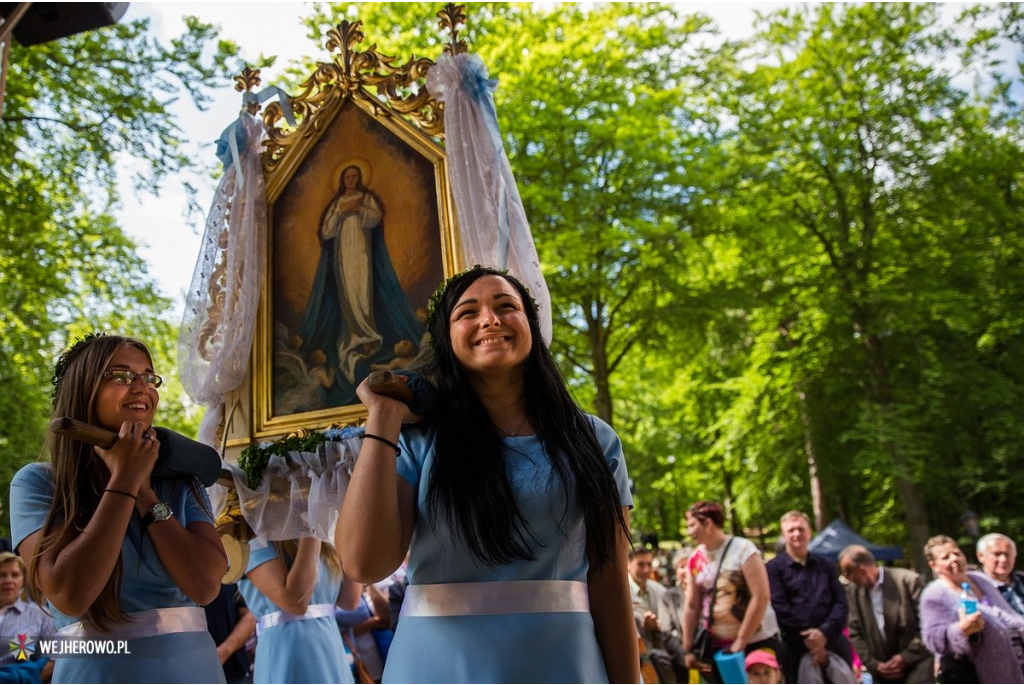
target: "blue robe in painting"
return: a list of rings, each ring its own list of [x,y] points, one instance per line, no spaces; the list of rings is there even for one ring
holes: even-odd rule
[[[403,339],[419,342],[423,336],[424,326],[418,319],[399,283],[388,253],[381,225],[371,230],[372,238],[373,310],[376,327],[382,338],[381,347],[376,353],[358,362],[355,375],[356,383],[349,383],[342,373],[336,373],[335,383],[326,390],[326,407],[342,406],[359,402],[355,392],[356,385],[370,373],[372,364],[385,363],[394,358],[394,344]],[[324,349],[329,367],[337,369],[340,363],[337,343],[345,334],[345,325],[335,285],[337,264],[334,241],[339,238],[333,238],[324,242],[311,293],[298,333],[303,341],[301,351],[304,357],[317,348]]]

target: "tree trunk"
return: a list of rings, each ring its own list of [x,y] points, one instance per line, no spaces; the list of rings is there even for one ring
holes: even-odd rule
[[[827,525],[823,486],[819,475],[813,442],[810,417],[807,410],[806,394],[802,390],[798,390],[800,413],[804,436],[804,450],[808,466],[810,488],[812,500],[813,519],[816,531],[820,531]]]
[[[661,526],[660,527],[661,534],[659,535],[659,539],[665,538],[671,529],[669,525],[669,517],[668,508],[663,500],[659,496],[655,501],[655,506]]]
[[[599,318],[588,318],[588,333],[593,363],[593,375],[595,386],[595,414],[609,425],[613,426],[613,412],[610,385],[610,374],[606,344],[607,336]]]
[[[732,477],[726,467],[724,455],[721,462],[721,467],[723,486],[723,500],[722,504],[732,535],[742,535],[742,530],[732,504],[733,497],[732,484]]]
[[[912,471],[899,446],[891,440],[886,439],[881,442],[890,456],[896,472],[897,489],[904,506],[904,515],[912,546],[912,557],[916,570],[927,577],[930,573],[924,553],[924,546],[930,536],[928,515],[917,483],[912,480]],[[871,382],[869,384],[869,401],[878,408],[880,422],[895,410],[889,374],[885,361],[880,339],[874,333],[865,333],[865,327],[858,324],[867,357]]]

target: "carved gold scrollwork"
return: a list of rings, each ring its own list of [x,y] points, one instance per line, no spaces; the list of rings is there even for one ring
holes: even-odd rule
[[[300,92],[291,99],[292,110],[301,123],[294,130],[278,126],[283,116],[280,104],[276,102],[267,105],[263,114],[268,136],[262,160],[265,172],[270,172],[277,167],[289,146],[320,131],[323,121],[328,121],[339,106],[348,98],[356,98],[376,115],[400,115],[428,135],[443,139],[443,106],[429,92],[425,84],[427,70],[435,63],[427,58],[411,58],[403,64],[398,64],[398,58],[381,53],[375,44],[362,51],[356,49],[365,39],[361,22],[343,20],[337,27],[328,31],[325,46],[334,56],[332,62],[320,62],[312,75],[300,85]],[[468,51],[467,42],[459,37],[458,27],[465,24],[465,6],[450,3],[437,13],[440,29],[450,32],[451,39],[444,49],[445,53],[456,54]]]
[[[246,67],[240,75],[233,77],[236,82],[235,89],[240,92],[253,92],[261,85],[260,70]],[[261,107],[258,102],[250,102],[246,104],[247,112],[251,115],[255,116]]]
[[[222,483],[228,491],[225,503],[215,522],[215,528],[220,537],[229,561],[229,567],[221,581],[226,584],[236,583],[242,576],[247,568],[250,551],[249,542],[255,535],[243,516],[238,493],[230,477],[225,477]]]
[[[459,31],[457,27],[466,25],[466,19],[465,6],[449,3],[435,15],[439,18],[439,25],[442,30],[448,30],[451,35],[449,43],[445,46],[444,51],[447,54],[455,55],[468,52],[468,46],[465,40],[459,38]]]

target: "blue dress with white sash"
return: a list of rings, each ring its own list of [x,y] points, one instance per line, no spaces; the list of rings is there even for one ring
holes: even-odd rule
[[[590,612],[575,610],[532,613],[503,613],[448,615],[402,615],[385,666],[383,682],[454,683],[478,682],[561,683],[609,682]],[[503,438],[508,473],[521,511],[528,522],[535,561],[517,561],[493,568],[481,564],[441,526],[432,526],[427,518],[425,498],[435,452],[432,430],[415,427],[404,430],[399,440],[402,451],[397,464],[398,474],[417,490],[417,520],[410,547],[406,604],[417,585],[511,581],[574,581],[586,583],[588,570],[583,512],[578,502],[570,504],[563,517],[564,498],[562,487],[537,436]],[[618,487],[622,505],[632,505],[621,442],[612,429],[601,420],[591,416],[598,440]],[[495,603],[485,599],[485,611],[492,611]],[[558,593],[566,586],[558,583]]]
[[[253,683],[354,683],[337,622],[332,611],[329,616],[282,623],[260,631],[257,639]],[[333,575],[322,559],[318,559],[318,575],[309,605],[336,604],[343,577]],[[280,609],[244,577],[237,584],[249,610],[259,619]],[[258,539],[250,542],[251,548],[247,572],[278,557],[277,548]]]
[[[128,640],[129,654],[74,656],[56,658],[52,683],[224,683],[224,674],[212,637],[206,629],[204,616],[202,631],[180,632]],[[142,531],[140,517],[133,513],[122,543],[122,578],[120,592],[121,610],[127,613],[163,608],[194,607],[202,614],[202,609],[178,588],[160,560],[149,536]],[[12,481],[10,495],[13,544],[16,548],[27,537],[43,528],[53,500],[53,486],[50,463],[31,463],[19,470]],[[153,489],[161,500],[168,502],[182,527],[194,521],[213,522],[208,512],[210,505],[206,493],[199,488],[204,501],[201,506],[185,479],[166,478],[152,480]],[[57,630],[81,620],[61,613],[47,602]],[[116,624],[111,637],[116,639]]]

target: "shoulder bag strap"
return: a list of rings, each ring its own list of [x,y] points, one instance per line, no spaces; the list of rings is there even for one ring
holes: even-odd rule
[[[705,621],[706,629],[710,631],[714,618],[713,611],[715,598],[717,591],[717,579],[720,574],[722,565],[727,555],[730,545],[736,536],[731,536],[724,549],[722,556],[719,561],[713,582],[712,591]]]

